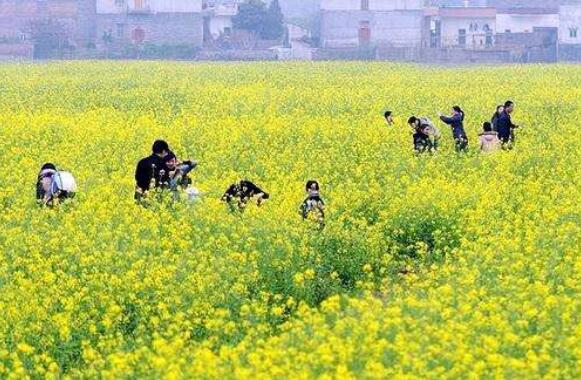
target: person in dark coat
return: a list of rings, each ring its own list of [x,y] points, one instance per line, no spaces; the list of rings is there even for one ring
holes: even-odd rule
[[[461,152],[467,150],[468,146],[468,139],[464,127],[463,123],[465,118],[465,114],[463,110],[458,106],[454,106],[452,109],[452,115],[448,117],[440,113],[439,114],[441,121],[451,126],[454,140],[455,140],[455,147],[457,152]]]
[[[168,172],[164,160],[170,151],[168,143],[162,140],[156,140],[152,147],[152,154],[149,156],[140,160],[137,166],[135,174],[136,185],[135,192],[135,200],[140,200],[147,195],[149,191],[161,187],[164,182]]]
[[[514,112],[514,102],[508,100],[504,105],[504,109],[497,122],[497,131],[500,139],[502,143],[503,149],[512,149],[515,141],[514,134],[514,129],[519,127],[512,122],[511,114]]]

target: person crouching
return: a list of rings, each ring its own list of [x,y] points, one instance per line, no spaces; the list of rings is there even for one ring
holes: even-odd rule
[[[232,211],[235,211],[237,206],[238,211],[243,212],[245,209],[249,201],[255,198],[257,206],[261,206],[264,200],[269,199],[269,194],[253,183],[247,180],[242,180],[230,186],[223,195],[221,199],[229,205]]]
[[[59,171],[53,163],[45,163],[42,166],[37,177],[36,188],[36,200],[39,205],[48,206],[55,206],[66,199],[74,198],[77,191],[77,184],[72,174],[65,171]]]

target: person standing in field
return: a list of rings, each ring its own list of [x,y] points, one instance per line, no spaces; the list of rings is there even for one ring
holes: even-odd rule
[[[513,124],[512,120],[511,115],[514,111],[515,103],[509,100],[504,104],[504,109],[497,122],[497,131],[502,144],[503,149],[507,149],[509,150],[513,148],[515,139],[514,134],[514,129],[519,128],[517,125]]]
[[[386,111],[384,114],[384,118],[386,122],[387,126],[392,126],[394,125],[393,114],[392,116],[392,111]]]
[[[161,187],[167,174],[167,169],[164,160],[165,157],[169,154],[170,150],[168,143],[162,140],[158,140],[153,143],[151,155],[139,161],[136,168],[135,177],[136,184],[135,193],[135,200],[139,201],[148,194],[149,191]]]
[[[301,215],[303,220],[307,220],[310,214],[315,215],[320,229],[323,229],[325,225],[325,203],[320,194],[320,186],[318,182],[314,180],[310,180],[306,183],[305,190],[307,194],[307,198],[303,202],[300,207]]]
[[[494,131],[490,122],[485,122],[483,125],[483,132],[479,135],[480,147],[481,152],[485,153],[492,152],[499,150],[501,145],[498,137],[498,133]]]
[[[502,105],[498,105],[495,112],[492,117],[491,120],[493,131],[497,131],[497,128],[498,120],[503,112],[504,112],[504,106]]]
[[[462,152],[467,150],[468,146],[468,140],[467,136],[465,132],[464,125],[465,114],[463,110],[458,106],[454,106],[452,109],[452,116],[446,116],[441,113],[439,113],[440,120],[445,123],[451,126],[454,140],[455,142],[455,148],[457,152]]]

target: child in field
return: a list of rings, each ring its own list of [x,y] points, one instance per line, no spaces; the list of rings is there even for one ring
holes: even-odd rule
[[[170,151],[164,159],[165,164],[167,171],[164,181],[166,185],[172,192],[176,201],[179,197],[179,191],[180,189],[187,192],[189,197],[193,192],[188,192],[188,189],[192,183],[191,179],[188,175],[191,171],[197,167],[198,163],[195,161],[179,161],[174,153]]]
[[[167,173],[166,180],[170,190],[175,191],[180,187],[183,189],[187,188],[192,182],[188,175],[191,171],[197,167],[198,163],[195,161],[191,161],[189,160],[180,162],[174,153],[170,151],[164,159],[165,164],[167,169]]]
[[[240,212],[243,212],[246,207],[248,202],[252,199],[256,199],[257,206],[261,206],[264,200],[269,199],[269,194],[250,181],[246,180],[242,180],[237,183],[231,185],[223,195],[221,199],[227,203],[234,212],[235,202]]]
[[[493,125],[489,122],[485,122],[483,125],[483,132],[479,135],[480,145],[481,152],[485,153],[497,151],[501,148],[501,142],[498,136],[498,132],[493,131]]]
[[[74,198],[77,188],[76,182],[71,173],[57,170],[56,166],[50,162],[43,164],[37,177],[36,188],[36,198],[38,204],[46,206],[53,206],[66,199]]]
[[[323,228],[325,225],[325,215],[324,211],[325,203],[320,195],[320,187],[318,181],[311,180],[306,183],[305,190],[307,194],[307,198],[303,202],[300,207],[301,213],[303,220],[307,219],[311,213],[316,213],[317,218],[320,228]]]

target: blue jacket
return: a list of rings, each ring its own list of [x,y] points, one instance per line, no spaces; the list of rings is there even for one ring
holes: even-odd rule
[[[463,124],[464,115],[455,115],[451,117],[441,116],[440,119],[444,122],[452,127],[453,135],[454,139],[458,139],[461,138],[465,139],[466,135]]]

